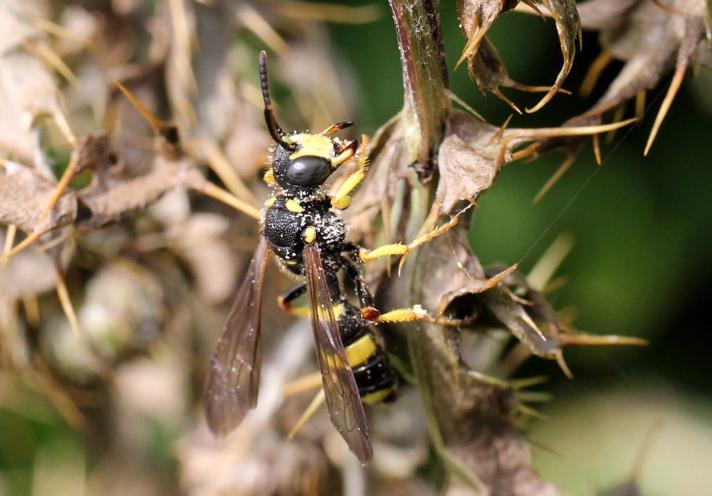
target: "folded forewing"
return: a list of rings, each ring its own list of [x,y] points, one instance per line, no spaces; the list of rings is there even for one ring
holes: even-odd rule
[[[240,424],[249,409],[255,407],[258,393],[261,357],[259,343],[260,338],[261,304],[263,283],[270,252],[267,241],[261,237],[258,246],[242,282],[214,353],[210,361],[205,390],[205,409],[208,426],[214,434],[224,436]]]
[[[321,371],[326,400],[332,422],[357,457],[364,463],[372,458],[372,446],[362,403],[360,399],[354,375],[348,363],[333,310],[331,296],[318,247],[315,243],[305,246],[304,253],[305,273],[307,282],[316,350]]]

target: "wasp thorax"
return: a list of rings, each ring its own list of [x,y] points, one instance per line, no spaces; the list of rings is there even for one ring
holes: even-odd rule
[[[323,157],[306,155],[290,161],[286,173],[286,178],[291,184],[301,186],[314,186],[319,185],[325,181],[332,171],[331,165],[329,161]]]

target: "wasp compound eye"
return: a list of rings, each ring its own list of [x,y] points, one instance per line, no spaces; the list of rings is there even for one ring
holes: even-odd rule
[[[301,186],[311,186],[321,184],[331,174],[331,165],[328,160],[322,157],[314,156],[303,156],[293,160],[289,165],[286,172],[286,178],[290,184]]]

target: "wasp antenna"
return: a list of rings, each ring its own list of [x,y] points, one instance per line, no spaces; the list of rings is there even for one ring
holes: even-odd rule
[[[262,93],[264,104],[264,115],[268,130],[276,143],[289,150],[296,149],[295,145],[289,143],[284,140],[285,133],[277,122],[273,106],[271,101],[267,71],[267,58],[265,50],[261,50],[259,54],[259,73]]]

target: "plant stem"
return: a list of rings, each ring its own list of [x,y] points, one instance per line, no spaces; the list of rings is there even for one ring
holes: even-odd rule
[[[404,106],[402,120],[405,129],[404,146],[413,163],[417,164],[416,170],[432,172],[432,158],[442,138],[444,123],[450,108],[450,103],[447,96],[448,78],[440,30],[437,0],[389,0],[395,24],[403,70],[404,88]]]

